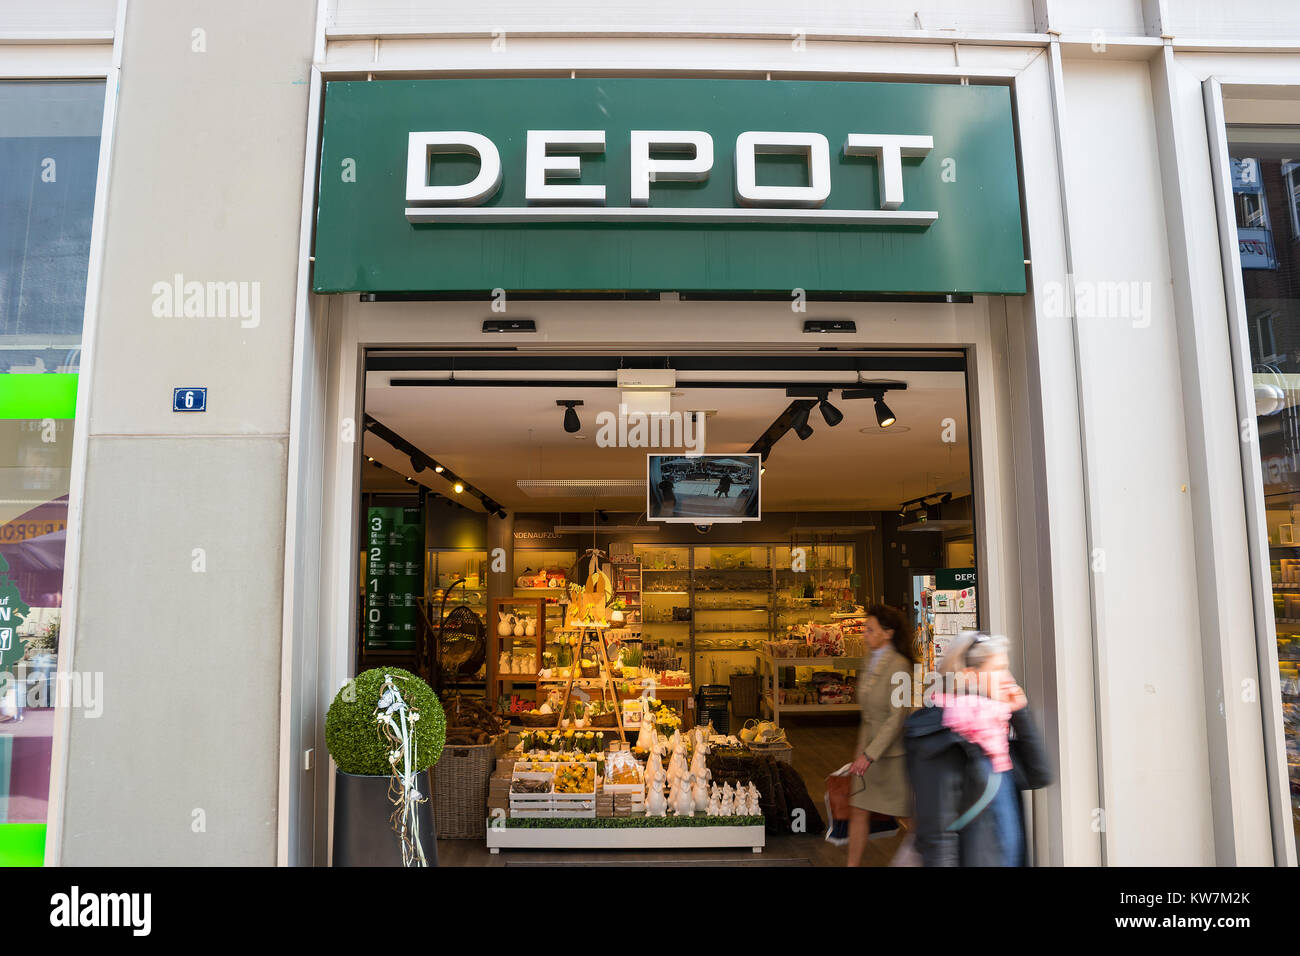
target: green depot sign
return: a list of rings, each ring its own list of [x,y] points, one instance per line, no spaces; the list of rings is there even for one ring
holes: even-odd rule
[[[315,292],[441,292],[602,290],[1024,294],[1025,277],[1017,167],[1008,87],[903,83],[668,79],[460,79],[328,83],[325,96],[314,276]]]

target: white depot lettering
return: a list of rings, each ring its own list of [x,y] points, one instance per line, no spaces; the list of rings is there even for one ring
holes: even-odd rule
[[[734,147],[736,206],[720,208],[650,206],[651,186],[659,181],[707,181],[715,165],[712,135],[700,130],[631,130],[629,136],[629,207],[607,207],[604,184],[551,181],[581,178],[581,155],[605,152],[606,130],[527,130],[524,164],[524,207],[484,206],[499,191],[503,173],[499,151],[487,136],[467,131],[422,131],[409,133],[405,216],[412,222],[502,222],[538,219],[553,221],[614,221],[781,222],[814,221],[872,225],[930,225],[939,217],[936,211],[903,210],[903,158],[924,156],[934,148],[932,136],[850,133],[842,148],[842,157],[866,156],[875,160],[879,185],[879,209],[823,209],[832,191],[830,143],[820,132],[748,131],[738,134]],[[757,180],[757,156],[782,153],[803,156],[807,166],[807,185],[760,185]],[[480,171],[467,184],[429,185],[431,157],[452,153],[477,156]],[[686,153],[682,158],[655,156],[666,152]]]
[[[880,204],[882,209],[897,209],[902,205],[904,196],[902,181],[902,157],[924,157],[933,147],[933,138],[929,136],[887,136],[856,134],[849,134],[843,149],[845,155],[867,155],[876,157],[879,182]]]
[[[525,180],[525,198],[528,203],[582,203],[605,204],[605,185],[554,184],[547,182],[548,177],[578,178],[581,172],[579,155],[558,155],[550,153],[552,148],[576,153],[587,152],[602,153],[605,147],[605,130],[528,130],[527,135]]]
[[[411,132],[408,139],[407,202],[413,204],[429,204],[478,205],[495,194],[501,184],[502,170],[499,152],[491,140],[481,134],[465,131],[444,131],[440,132]],[[478,175],[468,183],[457,185],[432,186],[427,183],[430,158],[435,154],[464,154],[476,154],[480,167]]]
[[[630,132],[631,148],[630,202],[635,206],[649,205],[649,192],[651,181],[701,181],[706,180],[713,165],[713,141],[711,135],[702,131],[658,131],[634,130]],[[694,152],[691,159],[653,159],[650,153],[654,151]]]
[[[823,134],[788,132],[743,132],[737,138],[735,152],[735,191],[741,205],[819,207],[823,205],[831,193],[829,143]],[[797,154],[805,157],[808,169],[808,186],[757,186],[756,155],[760,154]]]

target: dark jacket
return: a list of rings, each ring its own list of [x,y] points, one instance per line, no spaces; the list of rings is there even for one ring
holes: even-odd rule
[[[905,720],[903,733],[908,773],[914,793],[915,846],[926,866],[1001,866],[1002,854],[994,812],[988,806],[957,832],[947,829],[968,809],[974,806],[985,792],[992,769],[990,760],[979,747],[943,726],[943,708],[925,707],[916,711]],[[1026,707],[1012,714],[1010,752],[1017,791],[1037,789],[1052,783],[1052,774],[1036,723]]]

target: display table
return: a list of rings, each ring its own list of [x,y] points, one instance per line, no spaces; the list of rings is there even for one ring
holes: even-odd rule
[[[670,825],[650,826],[634,823],[640,818],[626,818],[629,825],[611,826],[608,818],[601,818],[601,826],[530,826],[526,827],[489,824],[486,840],[490,853],[497,854],[503,849],[522,849],[547,850],[560,849],[583,850],[603,849],[618,850],[719,848],[749,848],[759,854],[765,846],[765,828],[762,824],[745,826]],[[671,817],[659,818],[671,822]]]
[[[760,701],[771,713],[771,719],[779,725],[781,712],[798,713],[844,713],[857,712],[861,706],[856,703],[834,704],[784,704],[780,702],[779,668],[807,666],[840,669],[858,669],[861,665],[861,658],[848,656],[792,657],[776,657],[762,651],[758,656],[761,692]]]

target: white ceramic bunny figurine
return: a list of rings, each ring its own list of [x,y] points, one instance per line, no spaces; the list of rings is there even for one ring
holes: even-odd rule
[[[692,792],[695,811],[706,811],[709,804],[709,794],[706,780],[703,777],[692,774],[693,785]]]
[[[695,809],[691,786],[694,781],[690,776],[679,779],[674,807],[674,812],[680,816],[691,816]]]
[[[717,788],[715,786],[709,798],[706,812],[708,816],[718,816],[720,813],[720,803]]]
[[[499,616],[498,635],[504,637],[511,636],[513,629],[508,613],[504,611],[498,611]]]
[[[649,751],[653,750],[655,741],[653,723],[644,714],[641,720],[635,745],[639,749]]]
[[[646,801],[646,817],[662,817],[666,815],[666,801],[664,793],[662,780],[657,780],[649,786]]]
[[[537,623],[535,618],[526,618],[525,636],[530,637],[536,636]]]
[[[733,814],[733,794],[729,784],[724,787],[719,807],[719,815],[724,816],[729,816]]]

